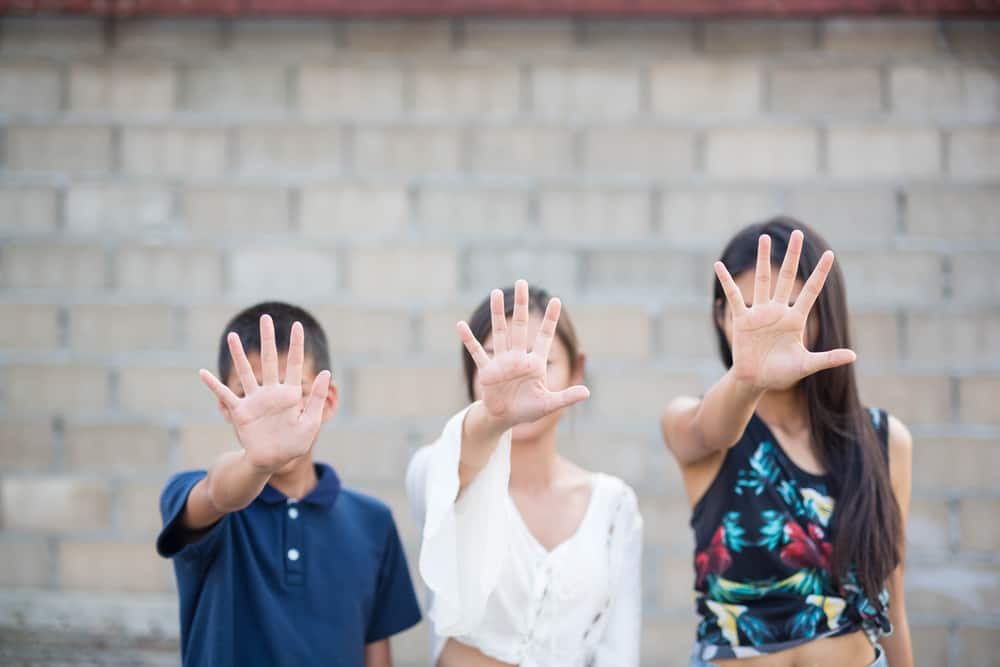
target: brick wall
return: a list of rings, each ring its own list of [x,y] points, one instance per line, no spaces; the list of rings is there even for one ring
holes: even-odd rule
[[[235,308],[266,297],[291,298],[315,310],[329,331],[344,408],[322,437],[318,454],[336,463],[348,482],[392,504],[414,565],[418,546],[400,480],[409,456],[462,401],[454,324],[493,286],[524,276],[562,295],[589,353],[593,398],[566,424],[565,451],[586,465],[623,475],[639,492],[646,520],[644,664],[683,664],[692,637],[690,539],[678,473],[658,438],[655,418],[670,396],[702,390],[720,374],[707,319],[712,260],[737,227],[781,210],[801,217],[830,237],[847,274],[865,400],[890,409],[909,424],[916,438],[907,588],[918,665],[993,665],[1000,650],[1000,408],[1000,293],[994,273],[1000,254],[1000,23],[919,20],[707,21],[134,21],[107,30],[94,20],[3,20],[0,51],[0,662],[176,663],[176,605],[170,568],[153,553],[159,487],[174,469],[206,465],[233,441],[194,370],[213,363],[218,330]],[[402,665],[424,664],[424,626],[396,642]]]

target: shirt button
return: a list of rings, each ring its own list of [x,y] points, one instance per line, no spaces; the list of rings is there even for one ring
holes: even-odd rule
[[[291,561],[296,561],[300,558],[300,554],[298,550],[294,548],[290,548],[287,553],[287,558]]]
[[[292,507],[288,509],[288,515],[290,519],[297,519],[299,515],[299,511],[296,507]]]

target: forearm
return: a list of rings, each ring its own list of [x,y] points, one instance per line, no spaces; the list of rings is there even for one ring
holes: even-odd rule
[[[243,450],[227,452],[220,456],[210,468],[206,477],[193,488],[187,502],[184,518],[185,527],[191,530],[198,530],[212,525],[225,514],[243,509],[257,497],[270,478],[271,472],[262,470],[252,465],[247,459]]]
[[[485,467],[496,448],[503,433],[510,429],[509,425],[491,417],[486,410],[481,402],[476,402],[470,407],[463,422],[460,459],[460,480],[463,487],[470,482],[481,469]]]
[[[890,610],[889,614],[893,629],[892,634],[883,638],[881,644],[886,654],[888,663],[893,667],[914,667],[910,632],[905,604],[905,596],[903,586],[903,568],[901,564],[890,578],[889,588],[890,598]]]
[[[704,452],[723,450],[738,441],[751,418],[764,391],[736,378],[730,370],[704,395],[690,423],[691,434],[693,439]]]

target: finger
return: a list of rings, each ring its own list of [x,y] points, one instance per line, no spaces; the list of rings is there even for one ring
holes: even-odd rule
[[[855,362],[857,357],[853,351],[848,349],[836,349],[830,351],[815,353],[811,352],[807,354],[806,358],[803,365],[803,372],[807,375],[811,375],[820,371],[845,365]]]
[[[770,255],[771,241],[769,236],[765,234],[760,236],[758,243],[758,250],[754,284],[754,297],[753,304],[762,304],[771,299],[770,285],[771,261]]]
[[[286,362],[286,367],[284,383],[290,386],[301,387],[301,381],[304,362],[304,330],[302,324],[296,321],[292,324],[289,341],[289,347]]]
[[[489,363],[490,359],[482,346],[472,333],[467,323],[461,320],[457,326],[459,336],[470,355],[476,365],[480,369]]]
[[[230,332],[227,337],[227,341],[234,366],[244,391],[244,395],[248,395],[257,389],[259,385],[249,362],[244,351],[240,337],[234,332]]]
[[[331,379],[331,373],[327,370],[323,370],[316,377],[313,383],[303,416],[308,421],[318,423],[322,418],[323,411],[328,393]]]
[[[794,307],[803,317],[807,317],[821,291],[834,262],[834,253],[828,249],[821,257],[816,267],[806,282],[797,299]]]
[[[231,409],[235,408],[239,402],[239,398],[224,384],[220,381],[209,371],[202,368],[199,372],[199,376],[204,383],[217,397],[224,404]]]
[[[515,350],[524,351],[527,345],[527,331],[529,315],[529,289],[526,280],[518,280],[515,284],[515,300],[510,331],[510,347]]]
[[[714,266],[715,272],[719,280],[729,305],[734,314],[740,314],[747,310],[744,298],[739,288],[725,266],[721,261],[717,261]]]
[[[260,315],[260,377],[262,385],[278,384],[278,348],[274,341],[274,322],[269,315]]]
[[[577,385],[558,392],[551,392],[548,397],[547,408],[548,413],[570,406],[587,399],[590,395],[589,389],[582,385]]]
[[[551,298],[547,306],[545,314],[540,328],[532,345],[532,353],[546,360],[549,354],[556,330],[561,311],[561,301],[557,298]]]
[[[791,235],[788,247],[780,269],[775,291],[774,299],[784,305],[788,305],[795,282],[804,236],[800,230],[794,230]]]
[[[491,308],[492,336],[493,348],[496,355],[509,350],[507,324],[505,312],[504,295],[501,290],[496,289],[491,292]]]

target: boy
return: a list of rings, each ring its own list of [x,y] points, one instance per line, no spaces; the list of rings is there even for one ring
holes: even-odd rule
[[[240,312],[228,325],[219,352],[219,380],[204,368],[199,375],[218,398],[220,412],[234,428],[242,449],[222,454],[207,471],[181,472],[168,481],[160,500],[164,526],[156,542],[159,554],[173,559],[180,600],[182,664],[187,665],[258,665],[384,667],[391,665],[389,637],[419,623],[420,613],[391,511],[380,501],[344,488],[331,466],[314,462],[311,453],[321,425],[333,415],[339,397],[328,370],[329,362],[325,333],[315,319],[304,310],[284,303],[263,303]]]

